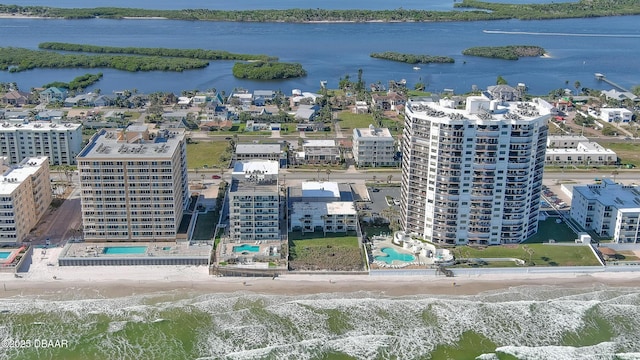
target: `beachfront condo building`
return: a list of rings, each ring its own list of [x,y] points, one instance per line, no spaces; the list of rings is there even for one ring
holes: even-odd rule
[[[586,230],[594,230],[599,236],[613,237],[614,241],[620,243],[640,243],[640,186],[628,186],[616,183],[611,179],[603,179],[602,183],[582,186],[574,186],[572,192],[572,199],[570,217]]]
[[[175,241],[182,217],[189,200],[185,133],[180,129],[162,130],[152,133],[144,125],[131,125],[125,130],[104,129],[95,134],[77,157],[81,191],[82,213],[85,240],[102,242],[109,241]]]
[[[289,231],[299,231],[303,233],[322,232],[324,236],[328,233],[346,233],[350,231],[357,231],[357,213],[349,184],[339,184],[335,182],[326,182],[306,181],[299,186],[289,188],[290,214],[290,220]]]
[[[49,160],[45,157],[26,158],[17,165],[9,165],[5,157],[0,165],[2,172],[0,179],[0,243],[20,243],[26,238],[47,210],[52,200],[52,194],[49,171]]]
[[[541,189],[548,127],[547,121],[550,116],[547,106],[540,106],[543,100],[528,102],[506,102],[483,96],[467,97],[465,109],[457,109],[453,101],[445,99],[415,98],[408,102],[405,111],[406,117],[402,145],[401,224],[406,232],[438,244],[501,244],[521,242],[537,232]]]
[[[16,164],[29,157],[48,157],[49,165],[76,165],[76,156],[82,149],[82,124],[47,122],[42,121],[25,123],[4,121],[0,126],[0,142],[1,156],[8,157],[11,163]]]
[[[356,165],[360,167],[386,167],[399,165],[396,155],[397,155],[395,141],[388,128],[377,128],[371,125],[367,128],[357,128],[353,130],[353,154]]]
[[[249,160],[247,161],[237,161],[234,165],[231,184],[228,195],[229,203],[229,233],[231,241],[263,241],[280,240],[280,194],[278,184],[278,176],[279,162],[269,160]]]

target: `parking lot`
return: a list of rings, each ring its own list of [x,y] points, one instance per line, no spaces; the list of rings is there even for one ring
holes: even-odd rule
[[[364,210],[370,211],[374,216],[381,214],[385,210],[389,208],[386,199],[387,195],[393,199],[396,199],[398,204],[400,199],[400,187],[369,187],[368,189],[371,202],[366,203]],[[394,204],[392,207],[399,211],[399,205]],[[378,191],[373,190],[377,189]]]

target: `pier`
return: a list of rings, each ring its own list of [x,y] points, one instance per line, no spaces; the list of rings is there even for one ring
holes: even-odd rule
[[[623,92],[630,92],[629,90],[606,78],[604,74],[600,73],[596,73],[594,74],[597,80],[605,82]]]

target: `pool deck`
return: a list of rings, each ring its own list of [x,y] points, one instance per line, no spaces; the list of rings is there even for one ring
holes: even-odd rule
[[[413,253],[400,246],[393,244],[390,237],[383,239],[378,239],[374,240],[371,247],[373,260],[370,264],[370,268],[379,270],[382,269],[396,269],[400,268],[413,269],[424,269],[427,264],[427,259],[419,254]],[[387,255],[380,250],[384,248],[390,248],[400,254],[411,254],[415,259],[410,262],[394,260],[389,264],[384,261],[374,259],[379,256],[386,257]]]
[[[183,244],[178,244],[174,242],[142,242],[120,243],[95,243],[70,243],[65,246],[58,259],[61,266],[70,265],[74,266],[81,265],[145,265],[156,264],[160,265],[165,264],[207,264],[211,253],[211,246],[204,244],[193,245]],[[111,247],[142,247],[146,247],[145,253],[117,254],[105,254],[103,249]]]

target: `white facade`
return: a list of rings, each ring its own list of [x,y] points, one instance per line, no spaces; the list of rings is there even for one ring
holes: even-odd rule
[[[83,224],[85,241],[175,241],[184,210],[189,202],[185,134],[181,128],[173,131],[163,130],[151,135],[145,126],[131,126],[126,130],[102,130],[95,134],[77,158],[80,178]]]
[[[615,242],[624,243],[635,243],[640,242],[640,186],[627,186],[615,183],[610,179],[604,179],[602,184],[598,184],[573,187],[572,204],[570,214],[571,218],[584,228],[593,231],[602,236],[612,236]]]
[[[613,150],[605,148],[595,142],[586,141],[578,143],[575,148],[547,148],[546,153],[546,163],[554,165],[584,165],[588,166],[607,165],[611,165],[617,163],[617,155]]]
[[[2,164],[3,172],[0,178],[0,243],[18,243],[23,241],[45,213],[50,205],[52,198],[48,159],[45,157],[25,158],[19,165],[14,165],[8,168]]]
[[[334,201],[330,202],[296,202],[292,204],[291,219],[291,227],[290,231],[302,231],[302,233],[308,232],[321,231],[325,233],[330,232],[344,232],[357,230],[357,212],[353,202]]]
[[[229,233],[232,241],[275,241],[281,239],[279,223],[280,217],[280,200],[278,182],[278,173],[279,165],[277,161],[259,160],[236,162],[233,169],[231,186],[228,194],[229,204]]]
[[[503,102],[477,96],[467,98],[466,110],[455,109],[429,99],[413,99],[407,103],[402,149],[401,220],[404,231],[436,243],[449,244],[499,244],[520,242],[537,233],[541,189],[549,118],[548,106],[538,106],[543,100],[538,99],[533,102]]]
[[[390,166],[396,166],[400,163],[396,159],[396,150],[395,141],[388,128],[375,128],[372,124],[367,128],[357,128],[353,130],[353,155],[357,166],[379,167]]]
[[[623,108],[599,108],[600,113],[598,117],[603,120],[610,123],[613,122],[624,122],[626,123],[630,122],[633,114],[630,110]]]
[[[44,156],[48,157],[50,165],[76,165],[76,155],[82,150],[82,125],[69,123],[60,124],[52,122],[43,122],[15,123],[5,122],[0,125],[0,146],[2,156],[8,157],[10,162],[16,164],[29,157],[39,157]]]

